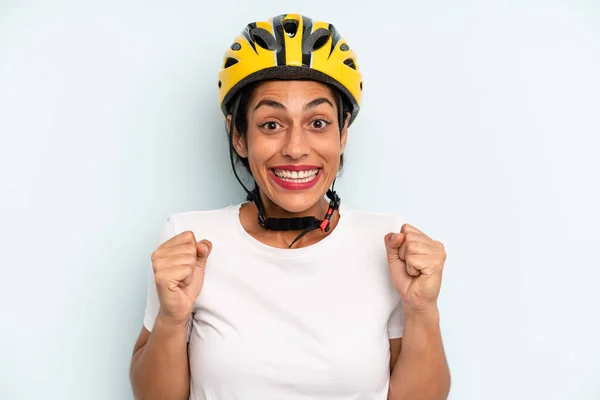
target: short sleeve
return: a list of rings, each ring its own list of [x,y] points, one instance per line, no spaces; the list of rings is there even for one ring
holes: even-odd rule
[[[160,306],[152,265],[150,265],[147,272],[146,303],[143,325],[148,331],[152,331],[154,325],[159,312]],[[168,219],[164,225],[159,237],[159,239],[157,247],[163,243],[176,235],[175,228],[172,219]],[[191,331],[191,317],[188,329],[188,341]]]
[[[388,320],[388,338],[391,339],[401,338],[403,336],[404,326],[404,318],[403,305],[400,300],[393,310]]]

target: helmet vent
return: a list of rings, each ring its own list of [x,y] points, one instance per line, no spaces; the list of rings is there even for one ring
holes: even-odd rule
[[[283,23],[283,28],[287,35],[291,38],[292,38],[296,35],[298,28],[298,21],[294,20],[284,20]]]
[[[328,41],[332,33],[328,30],[323,28],[319,28],[309,36],[306,40],[303,45],[303,53],[307,54],[311,52],[315,51],[323,47]]]
[[[261,47],[267,50],[271,50],[273,51],[277,49],[276,39],[271,35],[271,33],[265,29],[261,28],[255,28],[251,30],[250,34],[252,38],[255,42],[257,44]]]
[[[234,58],[230,57],[229,56],[226,60],[223,68],[226,69],[238,63],[238,60]]]
[[[350,59],[346,59],[343,63],[351,68],[355,70],[357,69],[355,63],[353,59],[349,58]]]

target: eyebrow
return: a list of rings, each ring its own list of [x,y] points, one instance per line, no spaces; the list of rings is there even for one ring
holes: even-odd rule
[[[314,108],[320,105],[325,103],[329,104],[333,109],[334,107],[332,103],[329,99],[325,98],[318,98],[314,100],[313,100],[304,106],[304,110],[311,109],[309,108]]]
[[[273,100],[263,99],[265,100],[262,100],[255,106],[254,111],[255,111],[262,106],[268,106],[274,108],[285,110],[287,108],[282,104]]]
[[[286,110],[286,107],[282,104],[276,101],[267,99],[263,99],[254,107],[254,111],[263,106],[266,106],[282,110]],[[334,107],[332,103],[329,99],[321,97],[323,98],[318,98],[306,104],[303,108],[306,110],[313,108],[325,103],[330,105],[333,109]]]

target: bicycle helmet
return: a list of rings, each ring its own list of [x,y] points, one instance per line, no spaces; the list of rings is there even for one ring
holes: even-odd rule
[[[297,14],[282,14],[265,21],[249,23],[225,53],[221,71],[218,76],[219,100],[222,111],[226,116],[231,114],[233,99],[247,84],[270,79],[309,79],[334,86],[346,97],[352,108],[349,124],[353,122],[359,111],[362,88],[362,75],[359,71],[355,53],[333,25],[323,21],[314,21],[308,17]]]

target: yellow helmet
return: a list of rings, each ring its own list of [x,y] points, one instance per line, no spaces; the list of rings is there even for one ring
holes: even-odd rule
[[[218,77],[219,99],[222,111],[226,116],[231,113],[230,107],[233,100],[243,87],[254,82],[270,79],[309,79],[332,85],[343,93],[352,107],[350,121],[352,123],[359,111],[362,88],[362,75],[357,66],[356,55],[330,22],[314,21],[307,17],[297,14],[283,14],[264,21],[249,23],[224,55],[224,61]]]

